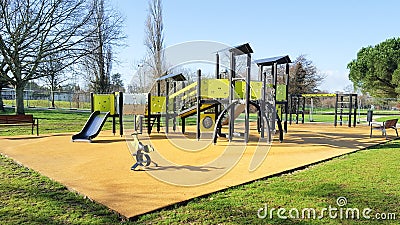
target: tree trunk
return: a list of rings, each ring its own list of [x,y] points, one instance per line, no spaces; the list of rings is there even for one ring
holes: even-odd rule
[[[51,107],[54,108],[55,108],[55,102],[54,98],[55,94],[53,90],[51,92],[52,97],[51,98]]]
[[[2,91],[2,87],[0,87],[0,111],[4,112],[5,110],[4,106],[3,105]]]
[[[23,115],[25,114],[24,107],[24,93],[25,83],[21,84],[16,85],[15,92],[16,90],[16,106],[15,111],[17,115]]]

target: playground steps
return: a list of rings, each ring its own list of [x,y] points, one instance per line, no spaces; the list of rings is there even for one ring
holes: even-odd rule
[[[193,106],[178,113],[178,117],[185,118],[193,115],[197,113],[197,106]],[[215,106],[217,104],[202,104],[200,107],[200,112],[204,111],[211,108]]]

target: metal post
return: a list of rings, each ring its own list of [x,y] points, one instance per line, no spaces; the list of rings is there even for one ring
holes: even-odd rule
[[[166,90],[165,97],[166,97],[165,104],[165,133],[168,134],[169,132],[169,114],[168,110],[169,102],[169,81],[168,79],[164,82],[166,82],[166,88],[165,92]]]
[[[352,118],[353,104],[353,97],[352,99],[353,95],[351,94],[349,94],[349,104],[348,102],[349,106],[349,108],[348,121],[349,119],[348,123],[348,127],[351,127]]]
[[[249,133],[250,129],[249,124],[250,116],[249,118],[250,108],[250,100],[251,92],[250,79],[251,60],[251,56],[249,52],[247,55],[247,68],[246,79],[245,81],[246,85],[245,106],[245,132],[244,136],[245,140],[245,143],[248,143],[249,137]]]
[[[286,83],[285,81],[286,89],[286,98],[285,109],[285,113],[284,130],[286,134],[287,132],[287,128],[288,112],[288,107],[289,109],[288,103],[289,99],[288,101],[289,93],[288,95],[289,87],[289,65],[290,64],[286,63]],[[304,122],[304,115],[303,117],[303,124]],[[304,113],[304,110],[303,111]]]
[[[119,92],[119,106],[118,104],[119,110],[119,119],[120,133],[121,138],[123,134],[123,92]]]
[[[356,120],[357,114],[357,107],[354,107],[354,116],[353,127],[356,127],[357,119]],[[355,102],[357,105],[358,101],[358,96],[359,95],[355,94]]]
[[[293,104],[293,95],[290,95],[290,104],[289,119],[289,123],[291,126],[292,122],[292,118]]]
[[[338,94],[336,94],[335,100],[336,98],[335,105],[335,110],[334,123],[335,128],[337,125],[337,116],[338,102]]]
[[[151,133],[151,103],[152,105],[151,98],[151,92],[149,92],[148,95],[147,110],[147,130],[149,136]]]
[[[134,122],[133,120],[134,125],[133,123],[134,127],[134,131],[137,131],[137,120],[138,118],[136,114],[134,116]]]
[[[217,51],[216,56],[216,64],[215,73],[216,79],[221,79],[220,72],[220,63],[219,54]],[[215,117],[215,119],[217,119],[221,108],[220,104],[217,104],[214,109]]]
[[[258,73],[259,75],[259,79],[260,79],[262,83],[261,92],[260,111],[260,113],[261,117],[259,118],[260,122],[260,132],[261,138],[264,138],[264,123],[265,105],[265,92],[267,91],[266,86],[267,86],[266,83],[263,73],[263,66],[260,65]]]
[[[275,125],[277,114],[276,107],[277,83],[277,63],[274,63],[272,66],[272,71],[271,71],[273,78],[273,105],[275,113],[272,113],[272,117],[270,123],[271,130],[275,130]]]
[[[157,81],[157,96],[160,96],[161,94],[161,81]]]
[[[340,120],[340,126],[342,126],[343,120],[343,110],[344,106],[343,101],[344,101],[344,97],[342,94],[340,97],[340,118],[339,116]]]
[[[176,129],[176,97],[174,97],[173,100],[173,130],[175,133]],[[174,83],[173,88],[175,94],[177,90],[176,85],[176,81],[174,81]]]
[[[216,69],[215,71],[216,79],[220,79],[220,73],[219,69],[221,68],[219,68],[220,66],[219,53],[216,53]]]
[[[181,117],[182,134],[186,133],[185,132],[185,118],[183,118]],[[186,100],[181,98],[181,106],[186,104],[185,103]],[[182,89],[185,88],[186,84],[185,86],[185,82],[183,82],[182,85]]]
[[[196,114],[197,124],[196,134],[197,140],[200,140],[201,131],[200,130],[200,122],[201,124],[200,117],[201,99],[201,71],[200,68],[197,72],[198,77],[197,82],[197,105],[196,103],[197,109],[195,110],[197,110]]]
[[[233,102],[234,96],[235,82],[233,80],[235,77],[235,66],[236,68],[235,61],[235,55],[233,51],[231,51],[230,54],[230,64],[229,83],[230,92],[229,97],[229,104],[231,104]],[[232,141],[234,130],[234,115],[235,107],[231,107],[229,115],[229,133],[228,140],[231,141]]]
[[[302,97],[302,123],[303,125],[305,121],[304,117],[305,105],[305,97]]]
[[[266,74],[267,73],[263,72],[263,67],[261,64],[260,69],[262,84],[262,93],[261,91],[262,97],[260,107],[260,112],[261,116],[260,120],[261,134],[260,133],[261,138],[264,138],[265,136],[265,126],[264,120],[265,114],[265,109],[266,103],[265,105],[266,99],[266,94],[267,90],[266,85]],[[268,123],[268,121],[265,121],[266,122]]]
[[[299,114],[300,100],[299,96],[297,96],[296,101],[296,124],[298,124],[299,118]]]
[[[311,97],[310,102],[310,107],[309,118],[310,122],[311,122],[315,121],[313,119],[313,97]]]

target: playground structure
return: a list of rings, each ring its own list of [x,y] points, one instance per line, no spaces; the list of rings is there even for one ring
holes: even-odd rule
[[[117,133],[116,132],[116,118],[119,118],[119,122],[120,134],[122,137],[123,133],[122,113],[123,109],[123,95],[121,91],[117,93],[107,94],[97,94],[91,93],[91,115],[82,129],[79,133],[72,136],[72,141],[87,141],[91,142],[93,138],[97,137],[106,121],[108,117],[112,117],[113,128],[113,134]]]
[[[338,125],[342,126],[346,116],[347,118],[348,127],[355,127],[357,123],[357,94],[328,94],[322,93],[320,94],[294,94],[290,95],[290,110],[289,114],[290,120],[290,125],[294,120],[297,125],[300,120],[302,124],[304,124],[305,108],[306,102],[306,98],[310,98],[310,107],[309,112],[310,118],[310,122],[313,122],[313,108],[314,110],[313,102],[313,98],[328,97],[334,97],[335,99],[334,119],[333,123],[335,127]],[[295,119],[293,119],[292,115],[295,115]]]
[[[180,119],[182,133],[186,132],[186,123],[188,117],[196,115],[196,137],[199,141],[202,132],[212,132],[214,144],[219,137],[226,137],[231,142],[234,136],[243,138],[245,143],[249,142],[250,118],[250,106],[253,105],[257,110],[257,129],[262,139],[268,136],[268,141],[272,142],[272,136],[275,132],[277,123],[279,134],[279,140],[283,142],[283,132],[287,132],[288,95],[289,65],[291,61],[288,56],[273,57],[254,61],[259,66],[259,73],[258,80],[252,81],[250,75],[252,47],[247,43],[235,47],[221,50],[216,53],[215,79],[203,79],[201,70],[197,70],[197,81],[187,85],[186,78],[181,74],[168,74],[156,79],[156,90],[146,95],[125,95],[124,106],[124,114],[134,115],[135,131],[141,133],[145,124],[147,128],[147,134],[151,134],[155,124],[159,133],[161,125],[161,119],[164,119],[164,131],[167,135],[170,131],[171,121],[173,131],[177,130],[178,119]],[[238,56],[246,56],[246,69],[242,78],[237,73],[236,62]],[[229,69],[227,73],[221,72],[220,57],[221,52],[229,52]],[[244,129],[240,132],[235,132],[235,121],[244,111]],[[284,74],[280,78],[278,68],[282,64],[286,64]],[[224,125],[228,125],[228,134],[222,133]],[[272,69],[267,70],[268,66]]]

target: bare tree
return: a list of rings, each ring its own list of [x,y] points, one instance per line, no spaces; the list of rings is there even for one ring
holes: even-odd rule
[[[110,7],[105,6],[105,0],[91,0],[93,12],[89,25],[89,30],[95,29],[95,34],[86,41],[86,47],[91,53],[86,56],[82,64],[89,82],[92,90],[98,93],[106,93],[111,91],[111,74],[113,58],[113,47],[121,45],[121,42],[125,37],[122,32],[123,18],[118,13],[118,12]]]
[[[87,36],[91,36],[91,32],[83,29],[88,20],[88,7],[85,0],[32,0],[28,1],[24,0],[0,0],[0,52],[8,70],[7,74],[1,74],[2,78],[6,80],[15,87],[16,93],[16,114],[24,114],[23,94],[26,84],[30,81],[45,76],[45,74],[37,72],[38,67],[43,63],[47,61],[48,57],[62,52],[59,58],[53,58],[52,60],[59,61],[63,61],[65,67],[72,65],[86,53],[82,51],[81,45]]]
[[[148,63],[145,65],[151,67],[153,77],[156,78],[160,77],[164,71],[164,35],[163,31],[164,29],[163,25],[162,6],[162,0],[149,0],[149,10],[147,18],[145,24],[145,38],[144,43],[147,48],[147,52],[150,60],[145,61]]]
[[[305,55],[301,55],[297,57],[290,69],[289,93],[292,94],[313,93],[321,83],[324,80],[325,76],[319,72],[317,68],[311,60],[306,59]]]
[[[54,55],[50,56],[48,60],[40,65],[39,69],[38,69],[40,74],[41,72],[43,75],[42,79],[47,86],[49,87],[51,95],[51,107],[55,109],[55,92],[60,86],[63,83],[69,79],[69,77],[65,75],[64,65],[61,61],[53,60],[53,56]]]

